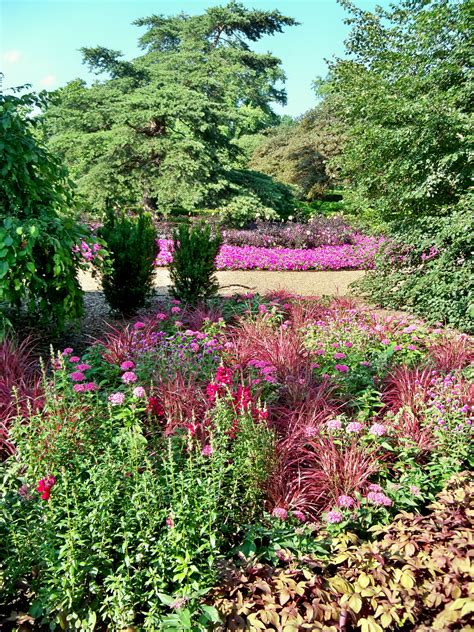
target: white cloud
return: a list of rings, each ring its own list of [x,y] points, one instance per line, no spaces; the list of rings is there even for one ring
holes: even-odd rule
[[[3,55],[3,59],[7,62],[12,64],[17,62],[21,59],[22,55],[22,53],[18,50],[9,50],[11,51],[6,51]]]
[[[52,87],[57,81],[56,77],[52,74],[48,74],[41,79],[39,80],[39,84],[44,87],[47,88]]]

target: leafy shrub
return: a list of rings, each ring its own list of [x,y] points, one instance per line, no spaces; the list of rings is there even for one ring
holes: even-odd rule
[[[271,208],[263,205],[257,197],[251,194],[246,195],[238,195],[232,198],[221,210],[221,221],[225,226],[242,228],[251,222],[261,219],[267,221],[275,221],[279,219],[278,213]]]
[[[146,213],[140,213],[136,218],[130,218],[123,212],[118,216],[111,210],[107,215],[105,223],[98,231],[98,235],[105,241],[109,254],[109,264],[104,269],[102,275],[102,287],[106,298],[111,308],[125,314],[131,314],[144,305],[153,291],[154,262],[156,255],[156,232],[150,215]]]
[[[74,203],[70,181],[66,170],[54,156],[50,154],[38,140],[37,130],[38,120],[28,115],[34,107],[40,108],[45,105],[44,99],[34,94],[19,96],[0,93],[0,124],[2,128],[1,160],[2,172],[0,187],[0,305],[12,308],[26,307],[29,314],[45,323],[52,323],[60,330],[66,320],[77,318],[82,315],[82,293],[76,276],[81,259],[72,249],[86,235],[87,230],[75,222],[71,214]]]
[[[207,618],[199,613],[198,598],[216,582],[218,562],[238,537],[242,525],[257,519],[262,512],[262,489],[273,460],[273,435],[260,415],[258,405],[239,387],[230,383],[232,376],[223,367],[213,380],[215,399],[209,405],[209,418],[186,418],[175,424],[169,406],[164,416],[155,399],[136,396],[130,387],[104,400],[98,385],[81,391],[67,373],[72,355],[68,351],[54,363],[57,367],[46,391],[43,411],[31,415],[27,426],[18,421],[13,432],[19,460],[12,462],[1,487],[2,509],[0,516],[0,567],[2,574],[2,603],[14,592],[19,582],[27,581],[31,589],[31,614],[40,622],[88,630],[109,626],[119,630],[135,624],[145,630],[172,629],[173,613],[178,611],[177,630],[197,628],[184,625],[184,617]],[[82,363],[87,376],[94,369]]]
[[[217,293],[218,285],[214,275],[216,268],[215,260],[222,242],[222,238],[219,233],[212,234],[211,226],[202,224],[191,227],[182,223],[174,233],[174,249],[173,260],[169,267],[172,284],[172,294],[178,299],[190,304],[196,304],[199,300],[206,299]]]
[[[472,235],[474,231],[474,220],[471,212],[474,196],[470,195],[452,216],[434,219],[420,219],[416,226],[410,225],[399,231],[397,242],[389,247],[390,251],[384,248],[378,257],[375,270],[357,284],[364,294],[383,306],[398,309],[405,309],[424,317],[429,322],[444,322],[467,332],[474,332],[474,268],[472,254]]]
[[[474,507],[474,487],[467,474],[453,479],[426,516],[403,513],[390,526],[379,529],[374,533],[382,539],[361,545],[353,535],[342,536],[333,543],[333,554],[327,559],[307,558],[304,566],[283,548],[279,556],[286,568],[274,568],[251,560],[242,570],[236,569],[226,577],[223,584],[215,590],[213,599],[207,601],[216,607],[225,623],[221,629],[255,629],[284,628],[290,630],[361,630],[365,632],[380,632],[384,629],[399,629],[438,630],[465,629],[472,616],[473,605],[469,595],[472,567],[470,552],[472,544],[472,515]]]

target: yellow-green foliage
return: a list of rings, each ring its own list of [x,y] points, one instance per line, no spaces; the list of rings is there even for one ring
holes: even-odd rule
[[[373,534],[379,538],[372,542],[360,544],[353,534],[345,534],[334,541],[334,555],[327,561],[305,560],[297,566],[290,562],[286,568],[277,569],[261,564],[256,564],[234,574],[224,586],[216,591],[213,603],[225,618],[227,627],[219,629],[242,630],[282,630],[289,632],[308,630],[379,632],[383,630],[409,629],[418,631],[439,630],[466,630],[474,609],[474,572],[473,548],[474,484],[467,474],[452,479],[425,516],[402,513],[389,527],[377,527]]]

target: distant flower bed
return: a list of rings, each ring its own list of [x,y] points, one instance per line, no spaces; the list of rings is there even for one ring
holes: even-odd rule
[[[373,269],[375,256],[385,239],[362,235],[356,233],[353,237],[353,243],[347,243],[339,245],[326,245],[311,249],[297,248],[263,248],[265,247],[223,245],[217,258],[217,269],[222,270],[278,270],[283,271],[314,270]],[[167,266],[172,260],[172,241],[168,239],[158,239],[160,250],[156,260],[156,266]]]

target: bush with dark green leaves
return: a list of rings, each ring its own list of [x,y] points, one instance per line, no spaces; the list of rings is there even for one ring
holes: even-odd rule
[[[105,224],[99,229],[98,234],[106,243],[109,255],[109,265],[104,268],[102,275],[102,287],[106,298],[111,308],[124,314],[132,314],[145,305],[153,290],[154,263],[157,252],[157,234],[150,215],[146,213],[140,213],[134,217],[129,217],[123,212],[118,215],[109,210]]]
[[[170,265],[170,274],[173,285],[171,291],[174,297],[186,303],[195,304],[199,301],[210,297],[216,294],[218,289],[218,283],[215,277],[216,265],[215,260],[222,242],[221,233],[213,233],[209,225],[200,223],[193,226],[182,224],[173,232],[173,243],[174,249],[173,260]]]
[[[67,171],[60,163],[38,140],[38,120],[31,115],[32,109],[44,106],[44,98],[32,93],[21,95],[0,93],[0,305],[4,313],[0,315],[0,337],[12,308],[24,308],[38,322],[53,325],[60,330],[66,321],[80,317],[83,309],[82,294],[77,277],[77,270],[80,264],[80,254],[72,250],[86,235],[87,229],[75,222],[72,212],[75,203]]]
[[[359,288],[373,300],[381,305],[397,309],[404,309],[421,316],[430,323],[440,321],[470,333],[474,332],[474,267],[473,250],[474,218],[469,209],[473,209],[474,195],[468,195],[451,215],[438,218],[428,217],[421,219],[414,225],[408,223],[397,230],[396,241],[392,242],[378,255],[376,268],[359,282]]]

